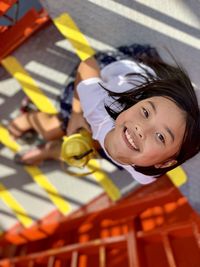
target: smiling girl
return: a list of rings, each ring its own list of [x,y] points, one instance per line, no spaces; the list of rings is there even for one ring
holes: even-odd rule
[[[147,57],[142,60],[133,60],[135,55],[131,59],[129,53],[129,58],[117,57],[108,64],[101,65],[104,60],[97,58],[100,64],[101,70],[97,61],[93,56],[80,64],[77,70],[75,85],[76,90],[73,98],[70,118],[65,119],[63,113],[58,117],[36,112],[24,114],[14,120],[10,125],[10,133],[20,136],[27,130],[34,129],[48,140],[53,140],[63,136],[66,130],[67,135],[73,134],[80,126],[91,130],[93,139],[98,141],[108,158],[131,173],[134,179],[143,184],[153,182],[156,177],[161,175],[184,162],[199,152],[200,148],[200,113],[196,96],[189,78],[180,66],[171,66],[161,61],[159,57]],[[41,148],[37,148],[25,154],[18,156],[18,161],[24,164],[36,164],[42,160],[60,157],[60,146],[56,146],[54,141],[48,143]],[[68,88],[67,100],[69,98],[70,86]]]

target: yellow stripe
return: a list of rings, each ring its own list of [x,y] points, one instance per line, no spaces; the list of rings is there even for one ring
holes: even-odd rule
[[[73,20],[67,13],[63,13],[58,17],[54,19],[54,23],[58,29],[63,35],[66,38],[70,41],[75,50],[75,51],[81,60],[85,60],[95,54],[95,52],[90,46],[90,45],[84,35],[82,34],[77,26]],[[94,172],[92,175],[95,179],[98,183],[99,182],[104,189],[112,200],[114,201],[118,200],[121,196],[120,190],[116,187],[112,181],[104,172],[100,170],[100,166],[98,162],[94,159],[92,159],[87,166],[90,170],[97,169],[98,167],[99,170]]]
[[[11,149],[11,150],[15,152],[19,151],[20,147],[11,137],[7,129],[0,125],[0,142],[4,145]]]
[[[44,189],[47,193],[52,202],[53,202],[61,213],[66,214],[71,210],[70,204],[61,198],[58,193],[55,187],[49,182],[47,177],[45,177],[39,169],[39,168],[31,166],[26,166],[25,169],[32,177],[36,183]]]
[[[110,198],[114,201],[118,200],[121,196],[121,192],[120,191],[115,185],[109,177],[101,170],[100,169],[100,165],[97,160],[93,159],[91,159],[88,164],[87,166],[92,172],[92,170],[96,170],[92,175],[95,179],[104,189]]]
[[[85,60],[95,54],[95,52],[90,46],[87,40],[83,34],[82,34],[77,26],[70,16],[66,13],[63,13],[58,17],[54,19],[54,23],[58,29],[64,36],[66,38],[70,41],[76,52],[81,60]]]
[[[10,56],[6,58],[1,61],[2,64],[6,69],[20,84],[25,93],[32,101],[37,107],[40,111],[51,114],[56,114],[57,112],[56,108],[55,108],[51,102],[44,94],[39,88],[36,83],[28,73],[18,61],[15,57]]]
[[[168,172],[167,173],[167,174],[173,183],[176,187],[179,187],[186,183],[188,179],[187,176],[182,167],[179,166],[174,169]]]
[[[25,167],[25,170],[30,174],[34,181],[46,191],[52,201],[56,206],[59,211],[64,214],[66,214],[70,209],[70,204],[64,200],[59,196],[59,194],[53,185],[49,182],[47,177],[44,176],[38,168],[34,167]],[[6,204],[9,208],[11,208],[18,218],[19,220],[25,227],[30,225],[30,224],[34,222],[28,216],[26,212],[22,206],[15,200],[2,184],[0,184],[0,197]],[[8,131],[3,127],[1,125],[0,130],[0,142],[3,142],[2,143],[13,151],[16,152],[20,150],[20,146],[13,140],[11,138]]]
[[[28,216],[25,210],[15,199],[7,190],[4,186],[4,185],[0,183],[0,197],[3,202],[13,211],[15,215],[23,226],[28,227],[33,223],[33,220],[29,217]]]
[[[29,227],[33,222],[34,221],[30,218],[28,216],[25,210],[14,198],[7,190],[4,185],[0,183],[0,197],[4,202],[13,212],[16,216],[20,222],[20,223],[26,227]],[[15,152],[19,151],[20,147],[10,136],[9,133],[5,127],[0,126],[0,142],[2,143],[10,149]]]

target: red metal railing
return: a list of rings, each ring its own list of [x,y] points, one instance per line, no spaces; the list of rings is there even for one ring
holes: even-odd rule
[[[22,18],[18,19],[7,16],[6,13],[13,5],[17,5],[19,1],[15,0],[1,0],[0,3],[0,16],[5,16],[9,19],[13,21],[10,22],[12,22],[10,26],[0,26],[0,60],[7,56],[32,34],[47,22],[49,21],[49,18],[47,12],[43,9],[39,12],[37,11],[33,8],[28,11]]]
[[[54,228],[54,233],[43,239],[32,241],[28,241],[20,245],[8,244],[1,247],[3,260],[0,260],[0,267],[46,266],[57,267],[67,266],[74,267],[87,267],[91,266],[104,267],[119,267],[123,266],[132,267],[149,267],[153,266],[172,267],[177,267],[200,266],[200,222],[199,217],[188,204],[187,201],[171,183],[166,178],[162,178],[161,180],[154,184],[143,187],[139,189],[128,197],[116,204],[101,210],[87,213],[85,215],[63,220],[57,228]],[[23,236],[22,232],[17,235]]]

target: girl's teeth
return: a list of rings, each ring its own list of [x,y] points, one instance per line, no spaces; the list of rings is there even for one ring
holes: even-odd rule
[[[138,149],[135,144],[128,132],[126,128],[125,134],[130,144],[132,145],[134,149]]]

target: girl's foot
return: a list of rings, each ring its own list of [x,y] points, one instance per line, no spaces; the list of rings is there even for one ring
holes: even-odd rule
[[[44,154],[44,148],[40,147],[37,147],[35,148],[25,152],[19,153],[16,154],[14,160],[17,164],[28,165],[40,165],[43,161],[45,157]]]
[[[58,117],[57,115],[52,115],[42,112],[36,111],[32,111],[34,112],[30,112],[24,113],[13,120],[8,127],[8,129],[13,137],[17,138],[21,137],[25,133],[31,130],[33,130],[37,133],[41,135],[44,140],[48,141],[52,140],[56,140],[62,137],[64,134],[63,130],[61,128],[61,122]]]
[[[36,147],[28,151],[20,153],[17,153],[15,156],[15,162],[19,164],[28,165],[40,165],[43,161],[51,159],[58,160],[59,160],[61,151],[62,140],[58,140],[50,142],[49,142],[44,145]]]
[[[13,120],[11,122],[8,126],[8,129],[10,133],[14,138],[18,138],[22,136],[24,133],[28,131],[32,128],[29,119],[29,113],[23,113]]]

